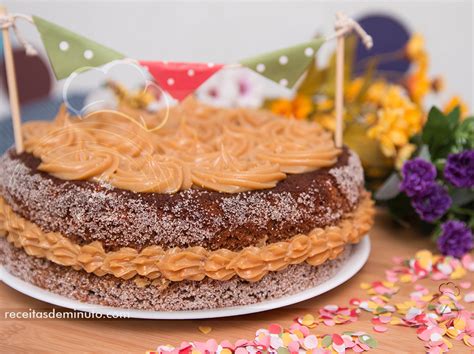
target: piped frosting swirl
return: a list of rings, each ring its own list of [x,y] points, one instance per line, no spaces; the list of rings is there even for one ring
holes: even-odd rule
[[[96,112],[84,118],[70,117],[63,107],[53,122],[29,122],[24,125],[23,130],[26,150],[42,160],[39,169],[65,180],[94,180],[108,183],[116,187],[137,192],[171,193],[197,186],[221,192],[234,193],[250,190],[272,188],[288,174],[302,173],[334,165],[340,150],[335,147],[331,135],[315,123],[285,119],[274,115],[269,112],[244,109],[224,109],[208,107],[193,100],[188,100],[178,106],[153,115],[144,113],[139,117],[149,126],[160,126],[160,129],[148,129],[138,123],[137,112],[130,112],[124,107],[121,112]]]

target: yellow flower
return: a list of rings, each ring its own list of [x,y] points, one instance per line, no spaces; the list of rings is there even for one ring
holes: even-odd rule
[[[386,82],[379,80],[381,81],[376,81],[372,84],[370,86],[367,91],[365,96],[365,100],[369,103],[371,103],[379,105],[383,98],[387,90],[388,86]]]
[[[321,114],[317,114],[312,118],[317,122],[321,125],[321,126],[330,131],[335,131],[335,117],[333,113],[325,113]]]
[[[374,124],[368,129],[367,134],[368,137],[379,141],[382,153],[387,157],[397,159],[399,153],[401,159],[408,153],[410,148],[406,148],[409,143],[409,138],[421,130],[423,118],[423,113],[417,106],[397,94],[397,90],[388,89],[387,96],[392,98],[384,101],[385,106],[378,110]],[[371,120],[375,120],[372,116]]]
[[[333,100],[328,98],[324,98],[324,99],[318,101],[316,105],[318,112],[325,112],[334,109],[334,102]]]
[[[424,50],[425,44],[424,38],[421,34],[417,33],[415,33],[409,40],[406,45],[405,50],[407,57],[411,60],[415,60],[424,54]]]
[[[401,169],[405,161],[409,159],[416,149],[416,145],[412,144],[407,144],[404,146],[398,151],[395,162],[395,167],[399,170]]]
[[[403,93],[402,87],[395,85],[388,85],[385,90],[385,91],[380,99],[380,103],[382,107],[389,108],[404,108],[413,104],[408,98],[404,92]]]
[[[293,100],[283,99],[278,99],[272,102],[270,106],[270,109],[273,113],[290,118],[303,119],[307,118],[313,109],[313,103],[310,97],[305,95],[297,95]]]
[[[371,125],[375,124],[376,120],[377,120],[377,116],[375,112],[370,112],[366,114],[364,118],[365,118],[365,122],[369,125]]]
[[[450,112],[458,106],[460,107],[461,113],[461,120],[463,120],[467,117],[469,110],[469,109],[467,105],[461,98],[461,97],[456,95],[451,98],[445,105],[443,109],[443,110],[446,114]]]
[[[382,153],[387,157],[394,157],[396,153],[396,149],[392,141],[386,136],[382,136],[381,138],[380,136],[380,145]]]

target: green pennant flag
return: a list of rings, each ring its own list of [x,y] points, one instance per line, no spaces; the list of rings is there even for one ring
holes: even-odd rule
[[[103,65],[114,60],[123,59],[124,55],[73,32],[36,16],[32,17],[39,32],[54,72],[57,79],[64,79],[78,69],[86,67],[95,67]]]
[[[253,70],[265,77],[282,85],[282,86],[293,87],[305,71],[324,41],[323,37],[314,39],[314,40],[291,47],[282,49],[240,61],[240,64]]]

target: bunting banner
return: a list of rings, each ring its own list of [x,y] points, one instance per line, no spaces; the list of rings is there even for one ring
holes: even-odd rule
[[[286,48],[257,56],[247,59],[241,60],[240,64],[281,85],[287,87],[293,87],[306,70],[317,52],[325,40],[322,38],[316,38],[314,40],[291,47]]]
[[[39,17],[33,16],[33,20],[39,32],[55,75],[58,80],[63,79],[80,69],[102,66],[112,61],[126,58],[123,54]],[[317,38],[310,41],[294,46],[267,53],[239,61],[238,66],[246,67],[271,80],[283,86],[293,88],[306,70],[322,44],[326,41],[322,38]],[[160,86],[176,99],[182,100],[197,89],[214,74],[225,66],[224,64],[172,62],[158,61],[139,61],[140,65],[145,67]]]
[[[223,68],[224,64],[204,63],[191,63],[175,62],[153,61],[139,61],[140,64],[147,69],[159,85],[173,97],[178,100],[182,100],[192,93],[198,88],[216,72]]]
[[[67,77],[76,70],[87,67],[97,67],[108,63],[112,61],[125,58],[124,55],[116,51],[55,24],[33,15],[33,20],[39,32],[53,70],[55,75],[58,80],[63,79]]]

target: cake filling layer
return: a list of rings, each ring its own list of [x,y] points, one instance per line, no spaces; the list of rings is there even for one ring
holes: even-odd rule
[[[46,259],[29,256],[21,249],[16,248],[0,237],[0,262],[9,273],[24,280],[54,293],[81,301],[85,303],[124,308],[161,311],[179,311],[218,308],[254,304],[279,298],[300,292],[315,286],[329,279],[347,262],[350,252],[350,245],[335,259],[316,267],[305,264],[291,265],[282,271],[269,273],[259,281],[258,285],[236,277],[227,281],[219,281],[207,278],[200,282],[191,281],[175,282],[164,281],[157,279],[147,285],[137,283],[136,279],[125,280],[109,275],[98,277],[92,274],[55,264]]]
[[[314,266],[324,263],[327,259],[334,259],[344,248],[345,244],[358,242],[368,231],[372,225],[374,212],[373,203],[368,193],[364,193],[356,209],[346,215],[338,225],[325,228],[316,228],[307,234],[299,234],[286,241],[273,243],[260,247],[248,247],[236,252],[225,249],[211,251],[201,247],[193,247],[185,249],[177,248],[165,250],[158,246],[151,246],[139,251],[132,248],[123,248],[117,251],[106,252],[101,243],[96,241],[83,246],[74,243],[59,233],[44,233],[38,226],[19,216],[0,197],[0,234],[17,247],[22,247],[28,255],[45,258],[55,263],[101,276],[111,274],[118,278],[131,279],[137,275],[151,279],[161,277],[173,281],[193,280],[198,282],[206,277],[217,280],[228,280],[235,276],[251,282],[258,281],[268,273],[281,270],[292,264],[307,263]]]
[[[145,112],[128,110],[124,107],[119,111],[99,111],[84,117],[70,117],[64,107],[53,122],[29,122],[24,125],[23,130],[26,151],[41,159],[39,169],[64,180],[88,180],[106,182],[118,188],[139,192],[173,193],[196,186],[216,191],[229,193],[272,188],[289,174],[298,174],[334,165],[340,152],[335,146],[331,134],[314,122],[290,120],[274,115],[270,112],[244,109],[223,109],[207,106],[190,99],[175,107],[152,115]]]

